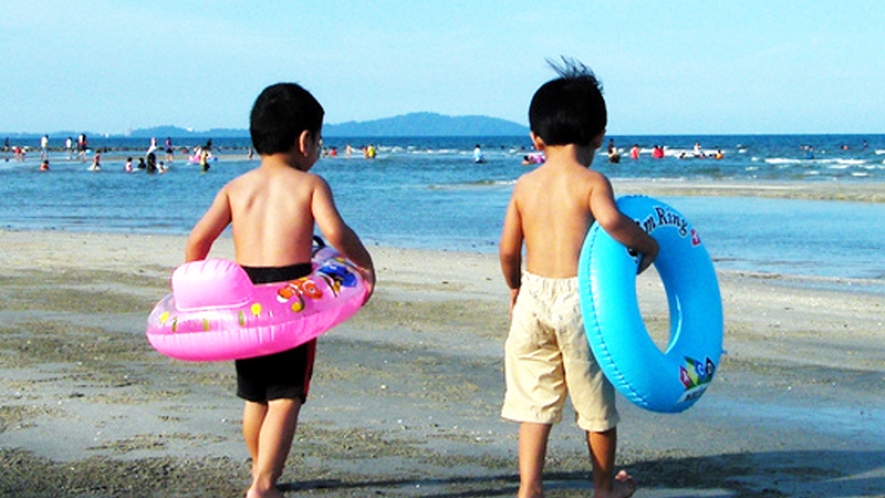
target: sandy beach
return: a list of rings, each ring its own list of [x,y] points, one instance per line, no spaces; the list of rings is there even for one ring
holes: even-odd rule
[[[93,497],[241,496],[248,482],[249,459],[240,434],[241,401],[235,397],[232,363],[182,363],[162,356],[150,347],[143,336],[147,313],[168,290],[171,271],[183,258],[184,237],[62,232],[0,231],[0,318],[0,495],[22,497]],[[375,296],[354,319],[321,337],[313,383],[282,481],[287,496],[419,496],[455,498],[514,496],[517,488],[516,426],[498,417],[503,390],[502,351],[508,325],[507,292],[494,255],[372,247],[380,281]],[[717,378],[696,406],[679,415],[664,415],[643,411],[622,398],[618,464],[638,478],[641,497],[885,497],[885,301],[882,296],[854,291],[848,281],[822,288],[775,274],[719,273],[725,316],[725,351]],[[583,436],[568,412],[551,437],[546,483],[549,497],[590,496],[589,467]],[[651,271],[637,281],[643,317],[658,340],[666,327],[667,307],[660,280]],[[217,242],[212,257],[233,257],[229,237]]]

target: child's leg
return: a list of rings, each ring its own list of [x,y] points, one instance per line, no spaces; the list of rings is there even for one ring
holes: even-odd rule
[[[524,422],[520,424],[518,448],[520,481],[518,498],[539,498],[543,496],[543,472],[546,455],[547,443],[552,426],[548,424],[543,424]]]
[[[587,439],[593,470],[594,498],[623,497],[632,496],[636,488],[636,482],[624,471],[619,472],[617,476],[614,475],[614,466],[617,441],[617,428],[602,432],[587,432]]]
[[[276,483],[281,475],[291,447],[292,442],[297,426],[297,421],[302,403],[299,399],[284,399],[271,400],[267,403],[265,412],[257,436],[256,452],[253,457],[252,476],[252,484],[246,496],[252,498],[271,496],[282,496],[275,488]],[[244,435],[247,434],[245,429],[246,419],[244,415]],[[251,432],[245,437],[254,436]],[[251,445],[247,438],[247,446]],[[255,416],[260,412],[256,410]]]
[[[261,403],[246,401],[244,407],[242,423],[242,431],[246,445],[254,466],[258,459],[258,446],[260,430],[268,407],[266,403]]]

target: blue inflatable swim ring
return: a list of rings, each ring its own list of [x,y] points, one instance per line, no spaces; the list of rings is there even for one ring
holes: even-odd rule
[[[670,338],[666,351],[662,352],[650,337],[641,316],[636,293],[636,274],[639,258],[610,236],[596,223],[589,229],[579,260],[578,284],[586,332],[592,351],[605,375],[622,394],[638,406],[657,412],[676,413],[691,407],[706,390],[718,369],[722,349],[723,329],[723,313],[717,277],[711,260],[696,231],[682,214],[663,202],[645,196],[627,196],[616,201],[619,209],[659,242],[660,250],[654,264],[666,290],[670,317]]]

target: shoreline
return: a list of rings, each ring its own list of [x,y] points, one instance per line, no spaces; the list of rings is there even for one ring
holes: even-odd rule
[[[830,182],[788,181],[761,180],[757,182],[742,180],[720,180],[641,179],[617,178],[613,176],[611,180],[617,195],[636,194],[655,196],[718,197],[722,196],[733,197],[760,198],[821,201],[840,201],[874,203],[885,203],[885,182],[834,181]]]
[[[233,367],[228,363],[188,363],[166,359],[151,349],[144,337],[144,324],[151,307],[168,291],[170,271],[182,261],[185,236],[23,231],[0,231],[5,249],[0,255],[0,325],[0,495],[57,496],[240,496],[248,481],[247,454],[239,432],[241,403],[234,395]],[[514,495],[516,487],[516,425],[501,420],[503,341],[508,330],[507,292],[494,254],[371,247],[380,281],[375,296],[355,318],[322,337],[311,391],[282,481],[286,495],[308,494],[325,497],[382,495],[455,497]],[[621,397],[618,463],[638,478],[642,497],[663,498],[678,496],[880,496],[885,486],[885,343],[881,297],[859,293],[785,285],[780,278],[736,272],[718,272],[725,315],[725,351],[717,378],[696,406],[680,415],[661,415],[640,410]],[[551,437],[546,483],[552,497],[587,496],[589,468],[583,438],[568,409]],[[667,303],[654,273],[639,277],[637,290],[644,319],[655,338],[667,333]],[[230,238],[218,240],[211,257],[233,257]]]

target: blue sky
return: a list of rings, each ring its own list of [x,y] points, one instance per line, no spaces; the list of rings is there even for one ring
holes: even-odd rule
[[[593,68],[605,85],[610,134],[885,133],[885,2],[816,0],[812,2],[743,1],[576,1],[530,2],[495,0],[249,1],[5,0],[0,19],[0,56],[2,60],[0,132],[49,133],[64,130],[110,133],[168,124],[201,130],[221,127],[248,128],[248,112],[261,88],[279,81],[299,81],[325,105],[327,123],[368,120],[421,111],[453,115],[487,115],[527,124],[526,110],[533,91],[554,76],[544,59],[571,55]]]

